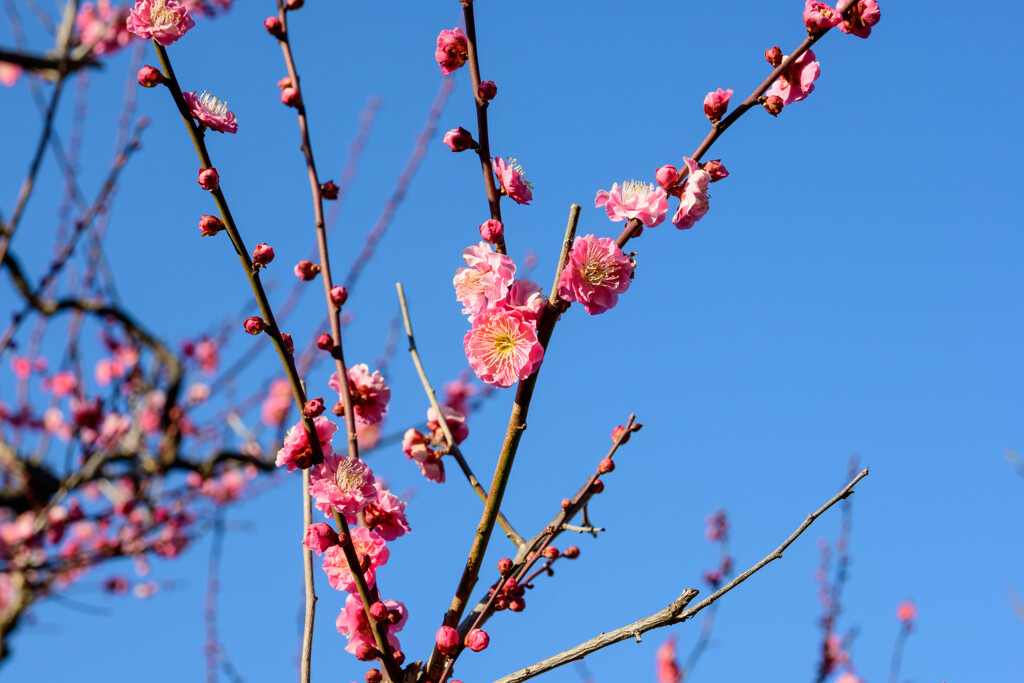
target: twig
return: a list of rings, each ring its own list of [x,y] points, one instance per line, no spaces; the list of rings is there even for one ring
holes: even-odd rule
[[[436,414],[450,452],[456,460],[466,478],[482,501],[486,502],[489,494],[480,483],[472,471],[458,446],[443,414],[434,390],[427,377],[419,355],[412,329],[410,317],[402,283],[396,283],[402,316],[409,344],[409,352],[429,401]],[[499,509],[497,516],[497,520],[510,540],[519,548],[523,546],[524,540],[514,529]]]
[[[899,633],[895,641],[892,655],[888,683],[898,683],[904,646],[912,630],[909,622],[902,625]]]
[[[300,675],[300,680],[306,683],[310,682],[312,641],[317,597],[315,592],[312,551],[302,546],[304,585],[304,621]],[[312,502],[310,492],[310,469],[304,469],[302,477],[303,538],[312,523]]]
[[[600,635],[563,652],[496,680],[494,683],[518,683],[567,663],[581,659],[591,653],[630,638],[637,638],[647,631],[688,620],[772,562],[781,558],[784,551],[819,517],[831,507],[851,494],[856,483],[869,474],[866,467],[835,496],[816,511],[810,514],[798,528],[776,549],[756,564],[693,607],[686,607],[699,592],[693,589],[687,589],[664,609],[650,616],[623,627]]]

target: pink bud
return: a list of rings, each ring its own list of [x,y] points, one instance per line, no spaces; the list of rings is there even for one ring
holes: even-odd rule
[[[219,175],[215,168],[205,168],[200,170],[198,176],[198,181],[200,185],[204,190],[213,191],[219,189]]]
[[[702,168],[710,174],[711,178],[710,182],[715,182],[729,176],[729,173],[721,162],[718,159],[709,161],[702,165]]]
[[[379,669],[369,669],[365,675],[365,679],[366,683],[380,683],[383,679],[383,675]]]
[[[213,236],[225,228],[224,224],[218,217],[210,215],[202,215],[199,225],[202,236]]]
[[[322,398],[313,398],[305,403],[303,407],[303,412],[304,416],[312,419],[321,415],[325,410],[324,402]]]
[[[487,102],[494,99],[497,93],[497,89],[496,84],[492,81],[484,81],[480,83],[478,90],[478,95],[482,101]]]
[[[554,559],[558,558],[560,553],[558,549],[552,546],[547,546],[542,552],[543,557],[547,559]]]
[[[490,219],[479,226],[480,234],[483,240],[491,244],[499,244],[503,239],[503,223],[494,219]]]
[[[384,619],[388,616],[388,612],[387,608],[383,602],[377,601],[371,605],[369,612],[371,617],[376,621],[380,621]]]
[[[277,82],[277,86],[282,90],[286,88],[292,87],[292,82],[290,76],[284,76]]]
[[[287,87],[282,89],[280,97],[282,103],[288,106],[298,108],[301,103],[301,98],[298,90],[292,87]]]
[[[485,649],[489,644],[489,637],[487,633],[481,629],[472,629],[467,635],[465,641],[466,647],[475,652],[479,652]]]
[[[615,464],[613,460],[609,458],[604,458],[599,462],[598,470],[600,474],[607,474],[615,470]]]
[[[302,260],[296,264],[293,270],[294,273],[300,280],[307,281],[314,279],[320,270],[320,266],[307,260]]]
[[[452,30],[442,30],[437,39],[437,47],[435,51],[435,58],[442,70],[442,74],[447,75],[464,65],[468,58],[468,45],[466,36],[459,27]]]
[[[776,118],[783,108],[783,99],[776,95],[771,95],[764,99],[763,105],[767,112]]]
[[[514,612],[522,612],[525,608],[525,599],[521,597],[517,597],[510,600],[507,608]]]
[[[332,411],[336,416],[341,417],[345,415],[344,406],[343,401],[339,401],[332,407]]]
[[[572,505],[571,500],[567,498],[563,498],[560,505],[561,505],[561,509],[566,510],[568,510],[571,506]]]
[[[280,36],[283,31],[283,27],[278,17],[273,16],[267,18],[264,22],[264,26],[268,33],[275,36]]]
[[[378,658],[381,655],[375,646],[365,642],[357,644],[355,654],[357,659],[361,661],[370,661]]]
[[[725,91],[720,88],[715,91],[709,92],[705,98],[704,103],[704,108],[705,114],[711,121],[715,122],[721,119],[726,113],[733,90],[729,89]]]
[[[619,425],[612,431],[612,439],[613,443],[625,444],[629,441],[631,434],[627,432],[625,426]]]
[[[396,664],[400,666],[403,664],[406,658],[403,651],[399,650],[395,650],[392,654],[392,656]]]
[[[498,567],[499,573],[503,576],[507,575],[512,569],[514,565],[512,560],[506,557],[501,559],[498,563]]]
[[[599,479],[595,479],[591,486],[590,490],[592,494],[599,494],[603,492],[604,486],[603,482]]]
[[[323,333],[317,337],[317,346],[321,349],[327,351],[331,351],[334,347],[333,340],[331,336],[327,333]]]
[[[244,328],[247,333],[253,335],[257,335],[263,332],[266,328],[266,322],[260,317],[254,316],[247,319],[244,323]]]
[[[448,656],[453,656],[458,652],[459,646],[459,636],[457,630],[449,626],[442,626],[437,632],[435,640],[438,650]]]
[[[576,546],[568,546],[563,553],[563,557],[570,559],[575,559],[579,557],[580,553],[580,549]]]
[[[769,64],[774,68],[778,67],[783,62],[783,54],[780,47],[775,46],[765,51],[765,57]]]
[[[478,145],[469,131],[461,127],[450,130],[443,136],[443,142],[454,152],[461,152],[470,149],[476,149]]]
[[[259,267],[265,268],[274,258],[274,250],[266,243],[261,243],[254,248],[252,258],[254,268]]]
[[[161,71],[149,65],[144,65],[138,72],[137,76],[139,85],[143,87],[151,88],[164,83],[165,79]]]
[[[348,290],[343,286],[335,286],[330,291],[330,297],[333,304],[339,308],[345,304],[348,298]]]
[[[900,622],[904,624],[907,624],[913,621],[917,615],[917,609],[913,602],[907,601],[902,601],[897,608],[897,617]]]
[[[294,345],[291,334],[282,333],[280,336],[284,347],[287,352],[290,355],[294,354]]]
[[[320,189],[322,198],[325,200],[336,200],[339,195],[339,187],[335,184],[333,180],[329,180],[325,183],[321,184]]]
[[[679,174],[677,169],[671,165],[665,165],[657,170],[656,174],[656,178],[659,186],[670,193],[679,183]]]
[[[338,542],[338,535],[327,523],[313,523],[307,527],[303,542],[303,546],[319,555]]]

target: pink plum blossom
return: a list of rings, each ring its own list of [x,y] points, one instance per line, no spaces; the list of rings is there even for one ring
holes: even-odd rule
[[[703,105],[705,114],[711,121],[718,121],[724,116],[728,109],[729,102],[734,90],[730,89],[723,91],[720,87],[715,91],[709,92],[706,96]]]
[[[815,59],[815,55],[812,50],[808,50],[786,68],[766,93],[766,97],[777,96],[781,98],[784,106],[803,100],[815,89],[814,82],[820,75],[820,65]]]
[[[456,444],[460,444],[469,436],[469,428],[464,414],[448,406],[441,406],[442,413]],[[441,444],[445,442],[442,429],[436,412],[432,406],[427,410],[427,428],[432,431],[433,442]]]
[[[532,184],[527,180],[522,168],[514,158],[506,161],[500,157],[492,158],[492,167],[498,178],[501,192],[509,197],[518,204],[528,205],[533,198],[532,193]]]
[[[22,72],[22,68],[18,65],[5,62],[0,62],[0,84],[10,88],[16,83]]]
[[[223,102],[214,96],[205,91],[200,96],[195,92],[183,92],[183,96],[190,109],[192,116],[202,124],[211,129],[223,133],[237,133],[238,125],[234,113],[228,110],[227,101]]]
[[[165,48],[185,35],[195,24],[187,8],[175,0],[138,0],[127,18],[127,30],[144,39],[152,39]]]
[[[371,375],[368,365],[364,364],[352,365],[348,370],[349,389],[357,425],[367,426],[379,423],[387,413],[387,405],[391,397],[391,393],[379,371],[374,371]],[[334,372],[329,381],[329,386],[340,394],[341,388],[337,372]]]
[[[405,512],[407,504],[389,491],[385,489],[380,482],[375,482],[376,499],[367,504],[364,509],[364,515],[367,526],[375,531],[387,541],[391,541],[411,531]]]
[[[444,625],[440,627],[436,634],[435,641],[438,650],[442,653],[449,656],[453,656],[457,653],[460,646],[460,639],[457,630],[452,627]]]
[[[668,210],[667,193],[653,184],[631,181],[620,187],[616,182],[609,191],[599,190],[595,199],[595,207],[604,207],[609,218],[616,222],[637,218],[647,227],[653,227],[662,223]]]
[[[849,9],[843,22],[839,24],[839,28],[842,32],[855,35],[861,38],[866,38],[870,36],[872,29],[880,20],[880,9],[876,0],[857,0]]]
[[[491,308],[516,311],[522,314],[526,320],[536,327],[546,307],[547,297],[543,295],[540,285],[528,279],[516,279],[512,284],[506,297],[502,300],[491,306]]]
[[[682,673],[676,660],[676,636],[672,635],[657,649],[655,656],[656,662],[656,679],[658,683],[680,683],[683,679]]]
[[[512,259],[505,255],[496,253],[490,245],[482,241],[463,250],[463,258],[468,267],[457,269],[453,282],[456,292],[456,298],[464,305],[463,312],[473,318],[483,312],[490,303],[497,302],[504,299],[513,283],[516,267]]]
[[[92,46],[91,55],[102,55],[114,53],[129,44],[133,38],[126,24],[129,13],[126,8],[111,8],[109,0],[98,0],[95,4],[91,2],[83,2],[75,18],[75,26],[83,46]]]
[[[370,558],[370,566],[364,573],[368,588],[375,586],[375,570],[386,563],[390,554],[384,540],[379,534],[364,527],[356,527],[350,531],[350,538],[357,556],[364,554]],[[331,587],[336,589],[354,593],[357,588],[341,546],[331,546],[324,553],[322,566],[328,577]]]
[[[285,379],[278,379],[271,383],[268,393],[261,407],[261,421],[265,426],[275,427],[283,423],[294,400],[289,382]]]
[[[310,492],[316,501],[316,507],[331,519],[335,510],[349,518],[354,519],[366,504],[376,500],[377,492],[374,486],[374,475],[368,466],[360,459],[333,455],[327,456],[322,464],[313,466],[310,476]]]
[[[361,601],[357,595],[349,594],[336,622],[336,627],[339,633],[349,638],[348,643],[344,649],[353,655],[360,643],[366,643],[375,646],[375,640],[368,620]],[[393,634],[402,630],[408,618],[408,611],[403,603],[392,600],[388,600],[383,603],[388,612],[397,612],[400,618],[393,624],[387,621],[387,633],[389,643],[394,650],[400,649],[399,641]]]
[[[469,413],[468,404],[468,399],[476,393],[475,387],[468,382],[468,372],[464,372],[459,378],[444,385],[445,398],[443,404],[452,408],[465,415]]]
[[[533,325],[518,311],[486,311],[476,318],[473,328],[464,336],[464,346],[470,365],[479,378],[486,383],[501,387],[507,387],[527,377],[539,368],[545,351],[537,338]]]
[[[303,545],[308,549],[314,552],[319,556],[330,547],[338,543],[338,536],[334,529],[327,524],[322,522],[309,525],[306,530],[303,540]]]
[[[826,3],[818,0],[807,0],[803,14],[803,19],[809,33],[814,33],[820,31],[829,29],[839,24],[842,19],[841,15],[833,8]]]
[[[465,642],[466,647],[475,652],[479,652],[487,648],[489,644],[489,636],[483,629],[473,629],[466,635]]]
[[[447,75],[451,73],[464,65],[468,58],[468,45],[466,36],[459,27],[452,30],[442,30],[437,38],[437,47],[435,53],[435,58],[441,68],[442,74]]]
[[[689,173],[683,186],[679,206],[671,221],[679,229],[690,229],[709,211],[709,196],[706,191],[712,179],[710,173],[700,168],[696,162],[689,158],[684,158],[684,162],[688,169]]]
[[[906,624],[913,622],[917,615],[917,609],[915,604],[910,601],[902,601],[897,608],[897,618],[901,623]]]
[[[629,289],[633,267],[629,259],[611,238],[599,238],[592,235],[575,239],[568,261],[559,278],[558,295],[567,302],[578,302],[584,305],[586,312],[592,315],[602,313],[615,306],[619,295]]]
[[[309,442],[304,424],[301,420],[287,432],[282,448],[278,451],[276,462],[277,467],[285,466],[289,473],[297,468],[306,469],[313,465],[313,452]],[[337,430],[337,426],[325,417],[318,417],[313,421],[324,457],[328,459],[333,453],[331,442],[334,434]]]
[[[445,483],[445,472],[443,463],[440,455],[430,447],[430,438],[413,428],[409,428],[404,435],[402,448],[408,459],[415,461],[420,468],[424,477],[431,481],[439,483]]]
[[[480,233],[483,240],[491,244],[500,243],[503,239],[503,235],[504,227],[502,222],[494,219],[490,219],[479,226]]]

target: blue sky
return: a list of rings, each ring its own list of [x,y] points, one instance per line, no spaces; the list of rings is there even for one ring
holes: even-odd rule
[[[631,244],[639,263],[636,280],[614,310],[593,318],[574,306],[555,330],[504,509],[524,535],[540,529],[607,450],[610,430],[634,411],[645,427],[625,448],[591,514],[607,533],[575,540],[583,554],[529,594],[527,611],[492,620],[490,649],[461,659],[456,676],[468,682],[489,680],[662,608],[716,560],[703,535],[704,517],[719,506],[729,510],[736,567],[756,563],[842,486],[847,458],[856,453],[872,471],[854,495],[852,566],[840,628],[857,630],[852,651],[858,674],[871,683],[887,679],[899,601],[911,597],[919,606],[918,627],[906,647],[902,678],[917,681],[1008,681],[1024,679],[1019,643],[1024,630],[1005,597],[1009,588],[1024,592],[1019,520],[1024,509],[1024,482],[1002,458],[1006,447],[1024,448],[1021,255],[1024,251],[1019,194],[1020,6],[1006,4],[998,17],[958,5],[886,2],[870,40],[830,33],[816,49],[822,73],[814,93],[776,118],[753,110],[717,143],[708,158],[721,158],[732,175],[712,188],[711,211],[693,230],[679,233],[667,222]],[[768,74],[762,51],[777,43],[787,52],[803,38],[799,2],[674,3],[494,3],[477,0],[482,74],[499,85],[490,115],[493,153],[519,158],[535,188],[531,206],[502,205],[511,257],[537,251],[536,280],[549,289],[569,203],[583,205],[580,233],[615,237],[621,228],[592,205],[595,191],[632,178],[653,180],[654,169],[692,152],[708,130],[700,102],[710,89],[733,88],[738,102]],[[338,178],[367,97],[379,94],[383,104],[331,246],[336,271],[348,267],[389,194],[439,86],[433,38],[459,21],[458,3],[377,3],[308,3],[291,21],[320,173]],[[200,240],[195,224],[214,205],[195,186],[196,161],[170,99],[158,90],[138,92],[139,110],[153,121],[121,184],[106,249],[123,301],[150,327],[174,342],[236,317],[250,297],[227,240]],[[306,256],[313,237],[308,189],[293,112],[279,104],[275,81],[285,73],[279,50],[260,25],[275,3],[248,0],[218,20],[204,21],[169,52],[185,89],[209,90],[229,102],[240,122],[238,136],[213,136],[209,147],[245,240],[274,245],[278,303],[293,280],[288,265]],[[397,307],[393,282],[404,281],[425,366],[438,386],[467,367],[460,341],[466,329],[450,281],[488,213],[474,156],[450,154],[437,138],[347,308],[356,315],[345,341],[349,362],[370,362],[379,355]],[[177,562],[154,562],[154,577],[174,585],[148,601],[101,596],[98,570],[66,596],[110,611],[100,617],[51,601],[16,635],[5,673],[12,680],[194,681],[203,677],[203,603],[209,538]],[[298,478],[293,477],[255,500],[230,509],[219,600],[222,642],[244,680],[287,680],[294,675],[300,601]],[[817,657],[817,538],[837,535],[840,516],[833,510],[774,564],[722,600],[712,641],[694,680],[811,680]],[[401,640],[412,658],[423,658],[458,578],[481,506],[453,469],[446,485],[426,483],[397,447],[374,454],[370,464],[398,491],[416,489],[408,510],[415,533],[392,544],[392,560],[378,575],[387,597],[405,600],[412,615]],[[110,155],[129,57],[125,51],[90,77],[90,117],[83,148],[86,195],[98,188]],[[0,93],[0,188],[4,215],[10,211],[39,126],[24,83]],[[686,653],[699,627],[688,623],[607,650],[586,661],[597,682],[653,680],[655,647],[672,631]],[[46,268],[61,188],[51,158],[14,247],[35,274]],[[323,582],[318,610],[313,680],[360,680],[365,667],[346,654],[332,624],[343,600]],[[481,478],[489,480],[512,400],[509,389],[473,416],[465,453]],[[386,432],[418,423],[428,407],[402,343],[387,375],[394,396]],[[461,70],[439,128],[475,127],[468,71]],[[322,303],[317,285],[289,325],[298,343],[318,325]],[[241,380],[240,394],[278,373],[270,353]],[[228,360],[254,342],[239,331],[224,354]],[[580,677],[568,666],[544,680],[576,683]],[[509,552],[497,534],[486,566]],[[65,135],[72,115],[69,96],[57,117]],[[9,283],[1,277],[0,314],[8,315]],[[307,378],[326,392],[326,369]]]

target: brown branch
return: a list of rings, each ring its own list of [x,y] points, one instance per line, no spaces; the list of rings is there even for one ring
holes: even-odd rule
[[[816,511],[810,514],[790,536],[770,554],[696,605],[687,607],[699,592],[693,589],[688,589],[661,611],[628,625],[600,635],[565,651],[498,679],[493,683],[519,683],[567,663],[580,659],[596,651],[633,637],[639,641],[642,634],[648,631],[688,620],[772,562],[781,558],[783,553],[814,521],[835,504],[851,495],[854,485],[869,474],[866,467],[837,494]]]

